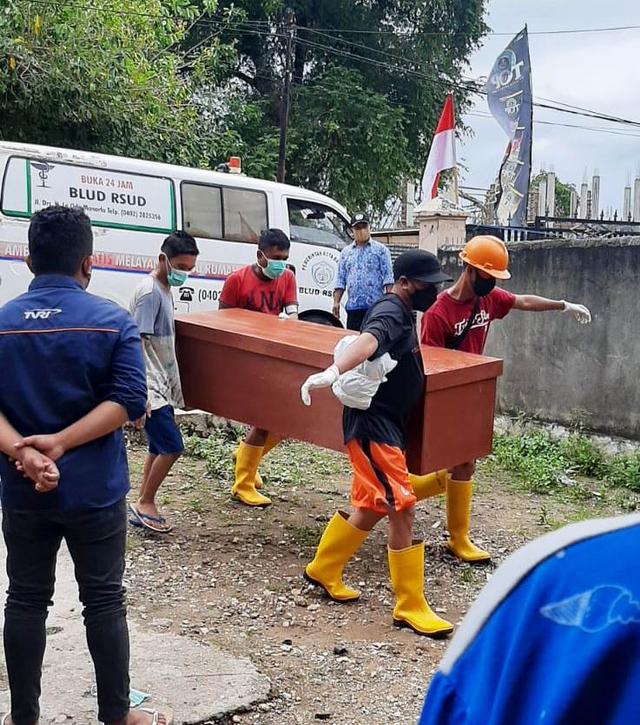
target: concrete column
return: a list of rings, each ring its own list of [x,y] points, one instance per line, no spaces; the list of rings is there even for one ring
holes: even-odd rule
[[[581,186],[580,200],[579,213],[580,218],[586,219],[589,218],[588,205],[588,185],[585,180]]]
[[[572,218],[576,217],[576,214],[578,206],[578,195],[575,186],[571,185],[570,188],[570,201],[569,216]]]
[[[597,173],[592,176],[592,188],[591,211],[591,218],[596,219],[598,218],[600,213],[599,202],[600,178],[599,174]]]
[[[631,195],[631,186],[627,185],[624,190],[623,216],[622,221],[628,221],[630,216],[632,212]]]
[[[549,216],[555,216],[555,204],[556,182],[556,177],[555,172],[552,171],[547,174],[546,183],[546,200],[547,206],[549,210]]]
[[[633,216],[633,221],[640,221],[640,178],[636,178],[634,182],[634,193]]]
[[[546,176],[540,180],[538,188],[538,216],[545,216],[547,212],[547,189]]]

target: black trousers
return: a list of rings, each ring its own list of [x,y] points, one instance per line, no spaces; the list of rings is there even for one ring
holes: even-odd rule
[[[368,310],[366,309],[360,309],[356,310],[347,310],[347,329],[358,331],[360,331],[365,316]]]
[[[112,722],[124,718],[129,710],[129,638],[126,620],[125,591],[122,584],[125,556],[126,530],[126,507],[124,499],[108,508],[76,511],[3,510],[2,528],[7,549],[8,594],[5,607],[4,646],[11,696],[11,716],[15,725],[32,725],[38,720],[42,665],[46,642],[46,620],[54,589],[56,560],[61,541],[65,539],[73,561],[82,604],[88,646],[95,668],[100,722]],[[73,672],[61,672],[60,677],[73,677]]]

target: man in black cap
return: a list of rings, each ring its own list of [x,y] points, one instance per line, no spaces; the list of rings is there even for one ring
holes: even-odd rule
[[[347,313],[347,328],[359,331],[365,315],[370,306],[386,292],[390,292],[393,282],[390,252],[387,247],[371,238],[368,215],[363,212],[357,212],[351,220],[355,241],[342,250],[338,267],[337,283],[334,292],[333,314],[338,318],[340,317],[340,303],[346,289],[347,295],[346,309]]]
[[[393,614],[394,625],[409,627],[421,635],[442,636],[452,632],[452,625],[439,617],[431,610],[424,597],[424,543],[413,540],[413,523],[416,498],[411,487],[404,450],[409,419],[424,390],[424,370],[413,314],[414,310],[425,311],[436,301],[437,284],[450,279],[441,270],[437,258],[425,250],[409,250],[398,257],[393,267],[394,281],[391,293],[386,294],[369,309],[362,324],[362,333],[327,370],[309,377],[300,389],[304,405],[311,405],[310,391],[315,388],[329,387],[343,374],[367,360],[375,360],[387,353],[398,363],[376,392],[367,410],[344,407],[343,432],[354,474],[351,493],[352,515],[338,511],[325,529],[314,558],[304,571],[307,580],[322,587],[332,599],[341,602],[357,599],[360,593],[345,586],[342,580],[343,568],[378,522],[388,516],[388,561],[396,603]]]

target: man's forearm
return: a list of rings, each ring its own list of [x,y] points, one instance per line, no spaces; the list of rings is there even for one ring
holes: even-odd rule
[[[535,295],[517,295],[514,307],[516,309],[524,311],[542,312],[549,311],[560,311],[564,310],[564,301],[553,300]]]
[[[66,452],[67,451],[103,437],[123,426],[128,420],[127,410],[120,404],[110,401],[105,401],[97,406],[85,416],[57,434],[60,443]]]
[[[2,414],[0,414],[0,451],[5,454],[11,457],[15,457],[15,444],[19,442],[22,438],[14,428],[10,424]]]
[[[352,369],[369,358],[380,347],[377,339],[370,333],[364,332],[355,340],[349,344],[333,365],[321,372],[309,376],[302,385],[300,391],[303,404],[307,406],[311,406],[311,390],[318,388],[325,388],[334,384],[338,379],[340,375]]]
[[[344,289],[335,289],[334,292],[333,298],[336,305],[340,304],[342,298],[344,293]]]
[[[357,340],[348,345],[345,350],[336,361],[335,365],[342,374],[354,368],[361,363],[367,360],[375,353],[378,348],[379,344],[375,337],[369,333],[365,332],[360,335]]]

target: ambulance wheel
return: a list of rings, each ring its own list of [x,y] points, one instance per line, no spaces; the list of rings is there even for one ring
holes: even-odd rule
[[[321,311],[313,311],[306,313],[302,313],[299,315],[299,319],[306,322],[339,328],[343,328],[341,322],[330,313]]]

